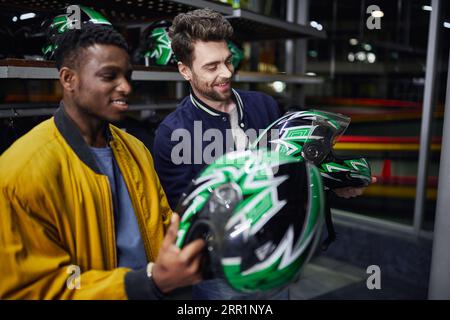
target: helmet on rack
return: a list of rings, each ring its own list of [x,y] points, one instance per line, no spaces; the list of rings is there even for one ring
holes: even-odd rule
[[[294,281],[314,251],[320,237],[324,206],[324,195],[321,177],[316,167],[292,157],[268,150],[231,151],[204,169],[192,183],[181,199],[176,210],[181,216],[177,244],[180,248],[199,237],[206,239],[207,245],[206,261],[203,266],[208,266],[209,273],[204,271],[204,277],[223,277],[234,290],[242,292],[264,292],[281,290]]]
[[[241,62],[242,61],[244,57],[244,53],[240,46],[238,45],[234,42],[230,40],[227,40],[227,44],[230,51],[232,55],[232,64],[234,68],[234,71],[237,71],[239,69]]]
[[[42,49],[44,59],[51,60],[54,58],[54,54],[57,47],[57,41],[58,37],[69,29],[76,28],[78,24],[81,28],[83,24],[94,24],[107,25],[111,26],[111,24],[103,15],[91,8],[83,6],[73,5],[61,10],[59,14],[52,19],[44,22],[44,25],[46,37],[46,42]],[[72,15],[69,14],[71,8],[79,8],[79,22],[77,18],[76,10],[72,20]]]
[[[333,189],[343,187],[363,187],[369,185],[371,181],[371,170],[368,161],[363,157],[348,156],[346,157],[339,156],[334,152],[333,147],[336,141],[346,130],[350,122],[350,118],[341,114],[314,110],[300,111],[287,114],[276,121],[268,127],[265,131],[254,143],[252,147],[260,147],[269,144],[271,148],[291,156],[301,158],[318,166],[322,176],[326,188]]]
[[[176,66],[176,59],[171,46],[171,40],[169,36],[169,29],[172,23],[170,20],[160,20],[152,23],[142,32],[141,36],[140,45],[135,55],[135,63],[143,63],[147,66],[155,65],[160,66],[164,66],[171,65]]]

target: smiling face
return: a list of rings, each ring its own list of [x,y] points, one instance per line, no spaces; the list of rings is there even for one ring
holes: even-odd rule
[[[76,80],[73,87],[72,97],[75,107],[86,117],[96,120],[111,122],[119,121],[124,115],[128,108],[127,98],[131,92],[131,87],[130,83],[132,70],[128,54],[125,50],[113,45],[104,45],[96,44],[83,50],[80,61],[74,71]]]
[[[216,102],[226,102],[230,100],[231,96],[231,80],[234,70],[232,64],[232,55],[227,45],[226,41],[196,41],[194,46],[192,66],[188,67],[180,68],[180,71],[190,83],[195,93],[200,99],[213,104]]]

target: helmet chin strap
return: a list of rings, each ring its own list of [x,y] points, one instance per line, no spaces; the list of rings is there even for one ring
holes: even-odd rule
[[[324,192],[326,193],[325,200],[325,219],[327,230],[328,235],[326,239],[323,242],[321,246],[322,251],[326,251],[331,243],[335,241],[337,236],[332,219],[330,203],[330,196],[331,190],[328,190]]]

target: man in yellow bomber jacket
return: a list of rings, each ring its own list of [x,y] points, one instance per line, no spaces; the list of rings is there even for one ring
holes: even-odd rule
[[[131,91],[130,80],[132,71],[125,40],[109,26],[83,25],[81,29],[69,30],[61,36],[56,53],[56,62],[63,91],[63,100],[54,117],[40,124],[14,143],[0,158],[0,299],[160,299],[176,288],[193,284],[201,280],[199,268],[204,241],[198,240],[180,250],[174,244],[178,227],[178,217],[170,211],[164,192],[154,170],[152,156],[140,141],[108,123],[119,120],[127,109],[127,98]]]

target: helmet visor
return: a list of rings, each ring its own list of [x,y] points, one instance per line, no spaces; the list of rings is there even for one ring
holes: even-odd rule
[[[311,165],[302,166],[297,163],[293,163],[280,169],[277,178],[286,180],[269,192],[260,191],[256,197],[240,203],[223,226],[224,233],[221,237],[220,245],[210,252],[216,257],[216,263],[220,262],[222,275],[234,290],[244,292],[265,292],[282,289],[296,280],[303,266],[308,261],[316,246],[323,214],[323,187],[318,169]]]
[[[303,130],[304,134],[303,138],[298,136],[293,138],[303,142],[303,146],[301,152],[302,157],[316,165],[318,165],[324,161],[331,151],[333,146],[338,138],[345,132],[350,122],[350,118],[340,114],[314,110],[300,113],[302,118],[310,121],[310,125],[298,127],[298,131]],[[285,134],[284,135],[284,140],[288,141],[292,138]]]

